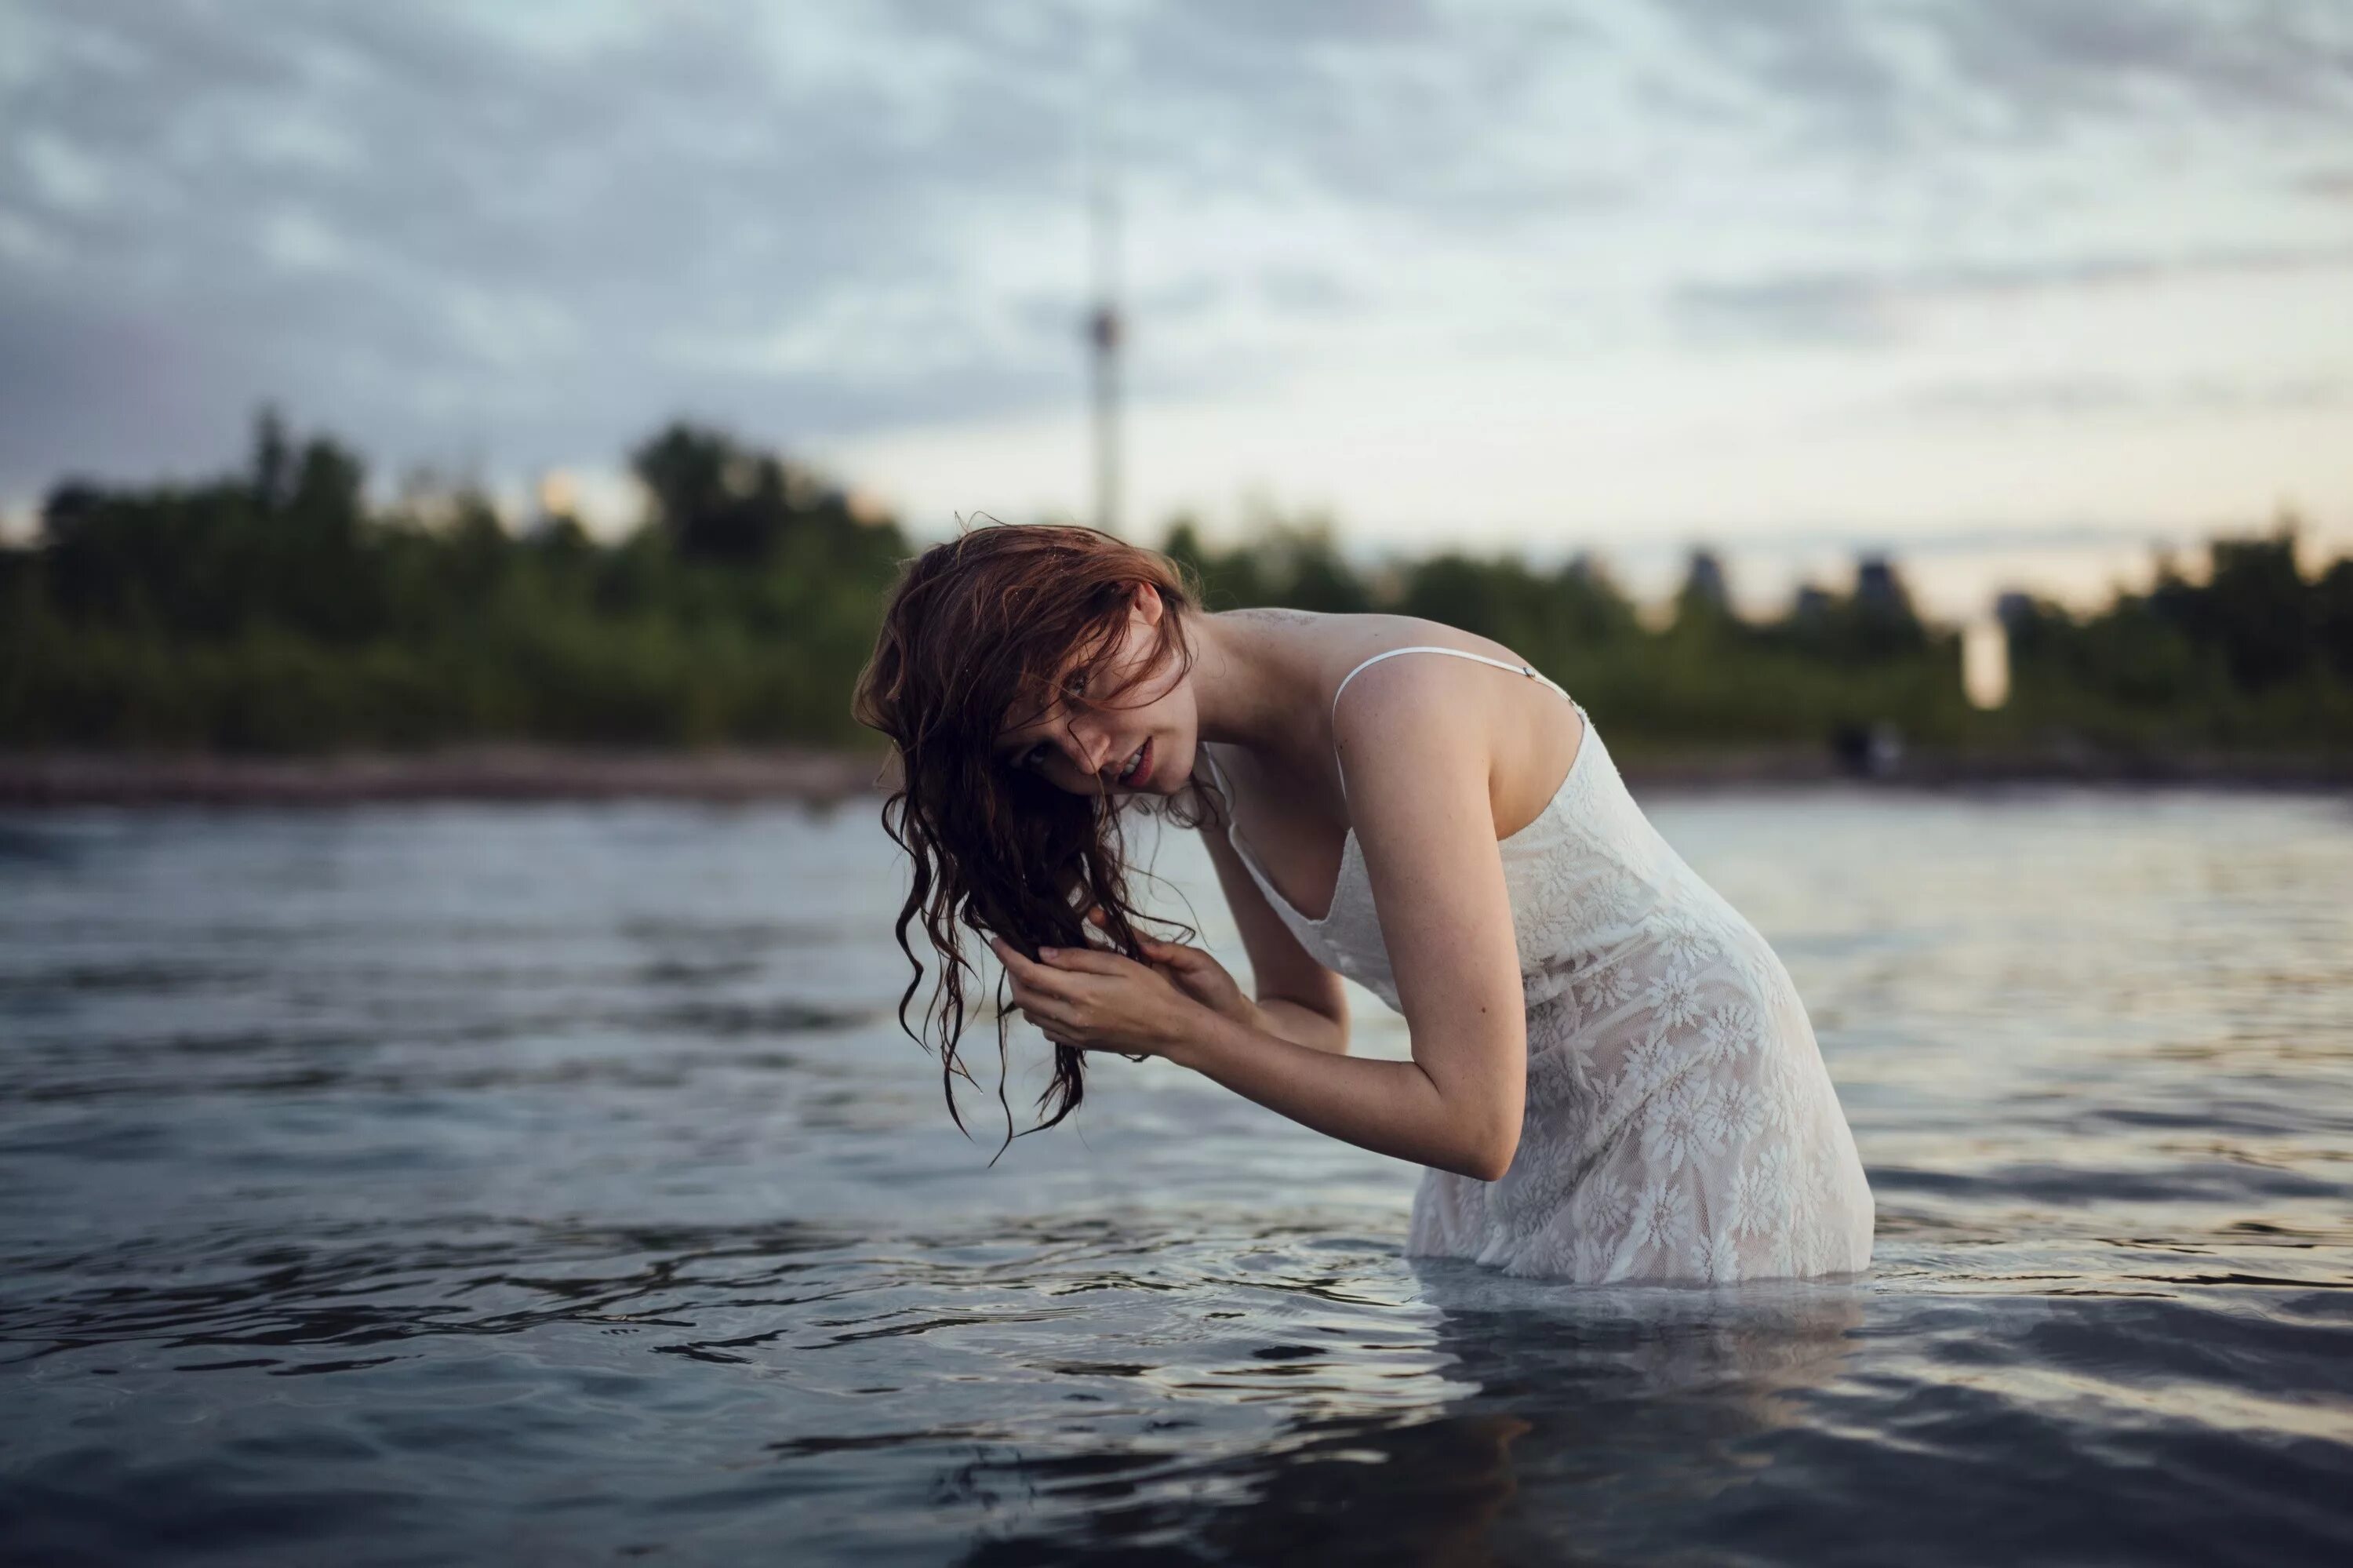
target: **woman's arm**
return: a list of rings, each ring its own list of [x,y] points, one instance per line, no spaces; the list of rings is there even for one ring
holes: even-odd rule
[[[1336,1057],[1216,1012],[1184,997],[1158,973],[1110,952],[1061,950],[1035,964],[999,942],[997,951],[1014,975],[1016,1002],[1057,1044],[1166,1055],[1298,1122],[1369,1150],[1489,1181],[1499,1179],[1515,1154],[1525,1100],[1525,1038],[1515,938],[1494,829],[1488,779],[1493,723],[1490,705],[1452,694],[1425,671],[1397,669],[1393,678],[1375,681],[1370,671],[1335,726],[1352,810],[1411,1040],[1411,1061]]]
[[[1158,1054],[1195,1069],[1263,1106],[1331,1136],[1384,1154],[1493,1181],[1509,1166],[1517,1128],[1506,1141],[1488,1118],[1449,1102],[1438,1081],[1419,1060],[1398,1061],[1351,1057],[1323,1052],[1247,1024],[1186,997],[1161,972],[1103,949],[1040,949],[1040,961],[1032,962],[997,938],[990,943],[1012,977],[1014,1002],[1050,1042],[1093,1050]]]
[[[1255,999],[1244,1022],[1261,1031],[1319,1051],[1344,1055],[1348,1048],[1348,1012],[1342,978],[1314,960],[1272,908],[1231,845],[1223,820],[1206,821],[1199,830],[1250,964]]]

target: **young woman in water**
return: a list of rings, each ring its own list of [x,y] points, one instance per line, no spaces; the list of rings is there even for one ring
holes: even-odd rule
[[[894,742],[902,776],[883,817],[914,867],[897,936],[917,970],[900,1003],[902,1024],[926,970],[908,937],[918,925],[942,968],[923,1023],[936,1040],[952,1109],[970,964],[959,931],[982,932],[1007,972],[1011,1003],[1057,1047],[1049,1127],[1081,1103],[1086,1053],[1166,1057],[1318,1131],[1427,1167],[1413,1205],[1407,1253],[1476,1259],[1510,1274],[1594,1282],[1709,1282],[1855,1272],[1869,1263],[1874,1205],[1795,986],[1760,934],[1683,863],[1636,808],[1582,707],[1499,643],[1415,617],[1260,609],[1206,614],[1167,558],[1083,527],[995,525],[927,549],[902,576],[855,699],[858,718]],[[1147,937],[1129,899],[1120,817],[1141,796],[1201,832],[1251,965],[1253,996],[1201,948]],[[1405,1018],[1411,1060],[1349,1057],[1343,975],[1364,984]]]

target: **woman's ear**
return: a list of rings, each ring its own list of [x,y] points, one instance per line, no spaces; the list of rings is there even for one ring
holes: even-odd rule
[[[1148,627],[1156,627],[1164,610],[1164,604],[1155,586],[1146,580],[1136,584],[1131,612]]]

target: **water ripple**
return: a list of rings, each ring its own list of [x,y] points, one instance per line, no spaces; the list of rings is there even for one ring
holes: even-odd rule
[[[1662,828],[1776,939],[1810,1001],[1881,1203],[1875,1267],[1859,1283],[1577,1291],[1400,1255],[1412,1172],[1271,1117],[1163,1064],[1100,1064],[1075,1124],[1007,1150],[947,1128],[935,1065],[896,1031],[895,884],[886,842],[853,814],[602,808],[35,816],[0,825],[0,1368],[10,1406],[0,1537],[22,1562],[396,1563],[646,1556],[671,1562],[1452,1562],[2347,1561],[2353,1553],[2353,813],[2298,800],[2057,794],[2002,799],[1778,794],[1672,803]],[[1162,868],[1230,953],[1207,863],[1175,840]],[[1398,1025],[1356,993],[1366,1051],[1402,1054]],[[1008,1098],[1034,1096],[1043,1054],[1022,1034]]]

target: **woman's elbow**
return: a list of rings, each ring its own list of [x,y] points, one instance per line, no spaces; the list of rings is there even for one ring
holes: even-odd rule
[[[1514,1128],[1507,1136],[1485,1136],[1471,1142],[1459,1156],[1442,1168],[1483,1182],[1501,1181],[1514,1161],[1519,1139],[1518,1128]]]
[[[1509,1142],[1497,1145],[1489,1150],[1475,1174],[1479,1181],[1489,1182],[1501,1181],[1514,1162],[1518,1139],[1514,1136]]]
[[[1345,998],[1335,997],[1328,1005],[1314,1008],[1326,1025],[1319,1044],[1321,1048],[1338,1055],[1348,1055],[1350,1047],[1351,1022]]]
[[[1335,1009],[1294,998],[1261,995],[1256,1003],[1264,1029],[1301,1045],[1330,1054],[1348,1054],[1349,1023],[1344,1002]]]

